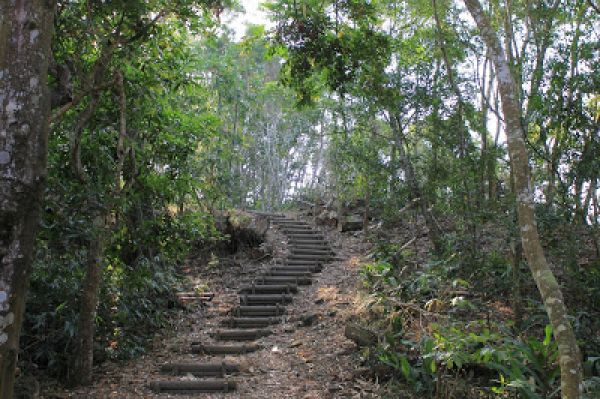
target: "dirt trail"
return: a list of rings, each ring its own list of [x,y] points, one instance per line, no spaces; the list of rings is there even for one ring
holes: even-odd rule
[[[356,303],[359,257],[366,249],[360,238],[349,235],[341,236],[336,232],[322,231],[340,260],[325,265],[322,272],[314,275],[312,285],[300,287],[291,304],[287,305],[287,313],[282,323],[272,326],[273,334],[256,340],[263,349],[248,354],[219,356],[193,354],[189,351],[193,342],[210,342],[209,333],[222,327],[223,321],[229,317],[228,312],[237,305],[239,288],[249,278],[284,260],[288,252],[287,240],[279,228],[268,229],[266,244],[274,249],[274,258],[261,262],[231,259],[229,267],[210,268],[199,266],[192,260],[190,266],[196,279],[195,283],[208,283],[216,298],[206,306],[182,315],[167,336],[156,337],[153,350],[142,357],[124,364],[106,364],[96,372],[96,383],[89,387],[43,395],[44,398],[193,398],[362,398],[377,397],[375,384],[356,377],[361,361],[355,344],[343,337],[347,318],[352,316]],[[161,365],[171,362],[197,362],[213,360],[239,364],[242,372],[226,377],[237,382],[237,389],[230,393],[198,393],[194,395],[155,393],[147,387],[150,382],[166,378],[159,373]],[[194,381],[193,375],[184,376],[179,379]]]

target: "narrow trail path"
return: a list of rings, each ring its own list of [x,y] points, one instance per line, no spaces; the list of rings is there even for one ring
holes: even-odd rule
[[[360,361],[355,345],[344,337],[345,320],[352,316],[358,278],[358,260],[344,251],[344,259],[335,254],[325,231],[320,231],[305,221],[270,214],[257,216],[268,218],[271,224],[266,239],[274,248],[274,259],[253,266],[231,271],[224,278],[208,306],[182,323],[178,332],[163,342],[156,342],[157,350],[142,358],[129,363],[125,370],[112,370],[91,388],[79,390],[62,397],[83,398],[291,398],[361,398],[376,397],[371,383],[357,379]],[[335,252],[342,253],[338,246]]]
[[[161,366],[161,372],[185,377],[153,380],[148,385],[155,393],[166,393],[189,394],[212,392],[228,393],[237,390],[239,384],[245,389],[243,381],[250,380],[255,382],[251,385],[256,386],[259,382],[251,375],[246,378],[234,378],[230,375],[240,373],[245,367],[241,362],[229,360],[220,356],[235,355],[239,357],[269,349],[261,342],[261,338],[280,334],[275,325],[285,324],[287,317],[286,305],[291,303],[301,286],[311,285],[313,274],[321,272],[325,264],[334,259],[334,255],[323,234],[315,230],[305,222],[274,214],[265,216],[287,236],[289,253],[286,261],[271,267],[238,289],[239,304],[230,310],[229,317],[221,321],[219,326],[210,326],[209,333],[200,340],[192,343],[191,352],[203,356],[202,360],[191,361],[187,360],[169,362]],[[272,351],[279,352],[278,346],[273,346]],[[268,373],[273,373],[278,370],[264,370]],[[274,339],[275,343],[280,345],[285,344]],[[244,371],[254,371],[248,368]]]

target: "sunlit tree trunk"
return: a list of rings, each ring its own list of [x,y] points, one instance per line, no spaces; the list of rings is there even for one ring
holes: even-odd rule
[[[50,102],[47,85],[48,64],[50,56],[50,45],[53,28],[54,2],[37,0],[27,1],[16,1],[0,0],[0,399],[9,399],[13,397],[14,379],[18,355],[20,332],[25,304],[25,299],[34,251],[34,245],[39,219],[39,211],[45,185]]]
[[[561,369],[561,387],[563,399],[579,398],[581,389],[582,371],[580,355],[573,329],[568,319],[568,315],[560,287],[546,260],[539,238],[534,212],[534,205],[527,151],[525,145],[525,134],[521,120],[522,111],[519,102],[519,94],[504,51],[487,15],[478,0],[463,0],[476,23],[486,44],[490,50],[495,67],[500,92],[509,152],[515,185],[520,233],[525,256],[546,308],[559,350],[559,361]]]

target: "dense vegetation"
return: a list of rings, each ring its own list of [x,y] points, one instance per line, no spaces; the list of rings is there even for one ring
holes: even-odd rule
[[[374,253],[377,261],[365,268],[365,283],[383,309],[386,336],[378,358],[396,369],[419,392],[427,392],[438,397],[518,393],[525,397],[556,397],[558,372],[562,372],[562,397],[576,397],[580,380],[577,363],[569,362],[578,356],[574,337],[580,341],[587,372],[586,389],[596,385],[598,344],[597,306],[595,289],[583,282],[595,281],[599,264],[597,165],[598,153],[598,9],[592,2],[488,3],[484,11],[478,2],[433,2],[277,2],[270,7],[278,22],[273,40],[287,49],[283,80],[296,89],[301,103],[310,103],[326,87],[336,101],[327,153],[332,161],[325,180],[331,182],[332,197],[365,202],[389,227],[371,232],[372,240],[382,249]],[[388,230],[408,215],[397,213],[410,201],[416,202],[433,247],[427,260],[416,256],[406,245],[390,243]],[[431,315],[427,327],[414,328],[414,304]],[[478,377],[464,388],[451,381],[462,375],[467,379]],[[574,317],[553,306],[564,303]],[[508,304],[509,315],[497,314]],[[552,331],[559,345],[549,343]],[[436,313],[451,316],[439,320]],[[539,245],[538,230],[544,246]]]
[[[21,196],[8,194],[14,186],[4,151],[0,153],[1,205],[0,339],[6,326],[9,338],[0,340],[0,378],[7,387],[15,366],[9,355],[20,344],[19,365],[26,374],[37,368],[72,385],[91,382],[93,362],[133,357],[144,351],[149,336],[167,325],[179,279],[178,267],[195,243],[221,239],[212,217],[227,208],[276,209],[291,205],[294,199],[331,206],[340,221],[353,204],[362,203],[367,237],[377,248],[363,271],[365,295],[377,314],[374,322],[385,338],[365,359],[390,365],[401,389],[433,397],[519,396],[530,398],[559,397],[571,398],[580,381],[589,398],[598,393],[600,366],[600,187],[600,9],[593,0],[485,3],[484,19],[473,20],[482,6],[476,1],[317,1],[273,0],[266,5],[275,28],[251,26],[239,42],[219,17],[235,5],[223,0],[102,2],[58,1],[53,16],[54,36],[47,50],[48,108],[37,115],[49,128],[44,199],[18,208]],[[10,293],[13,242],[19,214],[36,219],[41,206],[40,225],[33,251],[14,264],[30,284],[21,336],[14,342],[5,291]],[[9,2],[0,6],[0,72],[9,71],[10,37]],[[0,129],[12,130],[10,93],[11,74],[0,85]],[[403,226],[409,231],[417,225],[427,238],[420,251],[393,238]],[[33,238],[36,223],[23,219]],[[538,230],[544,252],[534,249]],[[573,331],[581,353],[573,353]],[[585,373],[577,368],[580,354]],[[570,314],[561,316],[563,302]]]

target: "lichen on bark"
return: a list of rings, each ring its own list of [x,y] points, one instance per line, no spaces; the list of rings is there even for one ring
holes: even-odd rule
[[[54,2],[45,0],[18,1],[0,0],[0,231],[0,399],[13,398],[14,375],[18,356],[20,331],[36,233],[39,222],[39,211],[45,184],[49,107],[49,99],[47,95],[47,76],[51,37],[53,29]]]

